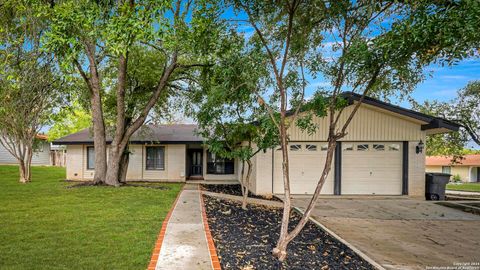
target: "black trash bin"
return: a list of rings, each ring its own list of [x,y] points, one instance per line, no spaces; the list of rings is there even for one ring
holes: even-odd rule
[[[445,200],[445,193],[446,185],[449,181],[451,174],[441,173],[426,173],[426,182],[425,195],[427,200]]]

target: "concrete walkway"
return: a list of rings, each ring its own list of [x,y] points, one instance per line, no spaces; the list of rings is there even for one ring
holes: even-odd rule
[[[195,269],[201,270],[206,269],[213,269],[202,218],[202,211],[200,197],[200,192],[197,185],[187,184],[182,191],[168,223],[155,270],[166,269],[172,270]]]

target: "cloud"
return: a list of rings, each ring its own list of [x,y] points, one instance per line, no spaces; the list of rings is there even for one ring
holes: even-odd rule
[[[449,79],[456,80],[460,79],[464,80],[462,79],[467,79],[468,77],[469,76],[459,75],[443,75],[438,77],[441,79]]]

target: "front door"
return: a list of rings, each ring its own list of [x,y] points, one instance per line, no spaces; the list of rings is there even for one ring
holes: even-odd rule
[[[200,148],[199,150],[192,150],[190,153],[191,161],[190,176],[199,176],[203,175],[202,170],[203,172],[203,152]]]

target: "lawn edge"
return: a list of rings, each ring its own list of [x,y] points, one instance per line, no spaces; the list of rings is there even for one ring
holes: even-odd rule
[[[154,270],[156,267],[158,260],[160,252],[165,235],[167,226],[172,213],[184,188],[184,186],[183,186],[180,191],[179,191],[173,204],[162,223],[162,226],[158,235],[152,254],[147,270]]]
[[[361,251],[353,245],[335,233],[329,229],[324,225],[315,219],[309,216],[309,220],[329,234],[345,245],[363,259],[369,263],[374,267],[379,270],[387,270],[377,262]],[[297,207],[293,207],[294,210],[300,214],[303,215],[304,213],[301,209]]]
[[[200,188],[200,184],[199,189],[200,201],[202,212],[202,219],[204,227],[205,234],[209,250],[212,266],[214,270],[221,270],[221,266],[219,260],[211,232],[209,228],[206,212],[206,210],[203,197],[203,192]]]

